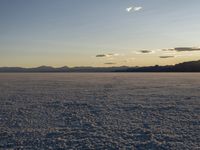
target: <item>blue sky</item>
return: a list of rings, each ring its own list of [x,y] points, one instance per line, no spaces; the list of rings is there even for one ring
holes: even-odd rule
[[[61,66],[67,65],[70,66],[100,66],[117,65],[140,66],[174,64],[180,62],[194,60],[198,60],[200,56],[200,51],[198,51],[200,30],[200,0],[132,0],[40,0],[0,0],[0,66],[18,66],[29,67],[42,65]],[[175,49],[178,47],[185,47],[186,49],[180,52]],[[191,47],[197,49],[193,51],[187,49]],[[140,7],[140,10],[134,11],[135,7]],[[96,55],[105,55],[102,57],[96,57]],[[128,12],[126,8],[133,8]],[[173,49],[168,51],[163,49]],[[142,52],[146,49],[147,53]],[[160,56],[171,56],[169,57],[162,57]]]

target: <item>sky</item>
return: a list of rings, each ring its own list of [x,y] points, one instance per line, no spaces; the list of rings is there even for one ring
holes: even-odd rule
[[[187,61],[200,60],[200,5],[200,0],[0,0],[0,66],[7,66],[34,67],[44,65],[58,67],[63,66],[132,66],[169,65]]]

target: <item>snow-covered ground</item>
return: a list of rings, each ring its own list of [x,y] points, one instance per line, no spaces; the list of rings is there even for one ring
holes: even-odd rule
[[[155,74],[151,73],[86,73],[62,73],[58,74],[54,73],[48,74],[22,74],[0,74],[0,149],[146,149],[174,149],[178,150],[191,149],[200,149],[200,74],[166,73],[159,73]]]

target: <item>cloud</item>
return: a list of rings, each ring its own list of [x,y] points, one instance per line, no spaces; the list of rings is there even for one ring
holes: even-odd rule
[[[179,55],[175,55],[175,57],[186,57],[193,56],[193,54],[183,54]]]
[[[96,55],[96,57],[106,57],[106,55],[104,54],[100,54]]]
[[[129,58],[123,61],[125,63],[129,63],[134,61],[136,59],[134,58]]]
[[[132,7],[133,6],[126,8],[127,13],[128,12],[132,12],[133,11],[134,12],[139,11],[144,8],[140,7],[142,6]]]
[[[110,62],[106,62],[108,63],[103,63],[107,65],[113,65],[117,63]]]
[[[99,54],[95,56],[97,57],[110,57],[119,56],[119,54],[115,53],[111,53],[107,54]]]
[[[140,50],[135,53],[139,54],[137,53],[141,54],[145,54],[154,53],[154,51],[150,50]]]
[[[139,11],[143,8],[140,6],[138,7],[134,7],[134,11]]]
[[[160,58],[165,59],[170,58],[174,58],[176,56],[160,56]]]
[[[181,52],[194,51],[200,51],[200,47],[174,47],[176,48],[167,49],[163,49],[163,51],[172,51]]]
[[[129,12],[133,9],[133,7],[130,7],[126,8],[126,11]]]

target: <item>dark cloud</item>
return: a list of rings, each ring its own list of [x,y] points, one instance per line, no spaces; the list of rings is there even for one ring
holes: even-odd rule
[[[160,56],[160,58],[164,59],[169,58],[174,58],[176,56]]]
[[[198,47],[176,47],[172,49],[163,49],[163,51],[174,51],[181,52],[194,51],[200,51],[200,48]]]
[[[194,47],[178,47],[174,48],[174,50],[179,52],[184,51],[200,51],[200,48]]]
[[[107,54],[99,54],[95,56],[97,57],[112,57],[120,55],[116,53],[109,53]]]
[[[107,55],[103,54],[100,54],[96,55],[96,57],[107,57]]]
[[[113,65],[117,63],[110,62],[106,62],[108,63],[103,63],[107,65]]]
[[[154,51],[148,50],[141,50],[137,52],[145,54],[149,53],[152,53]]]

